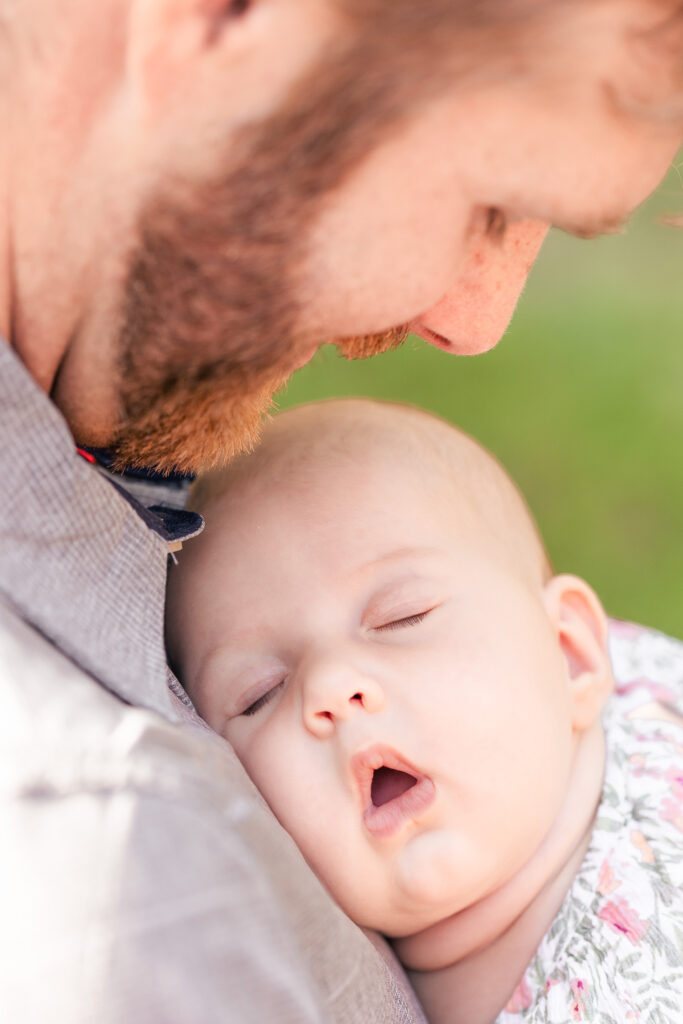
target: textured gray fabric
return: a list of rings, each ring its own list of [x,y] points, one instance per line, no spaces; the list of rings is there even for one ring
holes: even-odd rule
[[[65,423],[0,341],[0,467],[3,483],[0,523],[0,1017],[15,1024],[264,1024],[411,1024],[423,1020],[404,975],[381,938],[366,936],[335,906],[253,788],[228,745],[200,723],[165,664],[162,630],[166,548],[107,482],[76,455]]]
[[[166,683],[166,662],[163,641],[163,612],[167,547],[161,539],[140,523],[134,511],[106,480],[75,452],[73,440],[61,416],[24,371],[7,345],[0,340],[0,478],[3,484],[0,505],[0,592],[27,620],[111,690],[127,700],[174,717]]]

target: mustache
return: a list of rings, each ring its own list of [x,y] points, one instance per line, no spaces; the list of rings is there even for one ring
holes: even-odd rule
[[[394,350],[402,345],[409,333],[409,324],[404,324],[378,333],[349,337],[338,340],[334,343],[342,356],[348,360],[364,359],[390,351]]]

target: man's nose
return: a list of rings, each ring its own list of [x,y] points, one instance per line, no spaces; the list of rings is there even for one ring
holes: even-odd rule
[[[416,319],[410,326],[413,331],[432,344],[456,354],[474,354],[486,351],[497,344],[508,325],[521,292],[548,230],[546,222],[526,220],[510,224],[502,240],[480,235],[474,239],[469,247],[461,273],[451,289],[436,305]]]
[[[304,673],[303,686],[303,715],[305,727],[316,737],[323,738],[332,735],[339,724],[359,713],[375,714],[385,707],[385,693],[378,680],[356,668],[347,661],[325,657],[318,657],[301,668]]]

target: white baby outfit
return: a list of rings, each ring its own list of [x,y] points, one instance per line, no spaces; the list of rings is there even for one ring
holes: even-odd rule
[[[562,906],[497,1024],[565,1024],[578,1021],[607,1024],[683,1024],[683,645],[660,634],[623,623],[612,624],[611,653],[618,687],[603,716],[608,748],[605,781],[589,849]]]

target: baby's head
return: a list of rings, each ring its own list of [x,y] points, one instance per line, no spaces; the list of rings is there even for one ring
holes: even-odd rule
[[[476,443],[442,421],[412,408],[350,400],[308,406],[283,414],[267,426],[260,448],[198,482],[195,505],[206,515],[206,532],[183,551],[169,583],[168,638],[171,657],[199,711],[213,728],[229,740],[270,806],[342,907],[358,922],[395,937],[412,934],[486,896],[521,869],[546,836],[563,802],[578,743],[596,723],[610,684],[603,611],[591,589],[576,577],[554,577],[525,501],[497,462]]]

